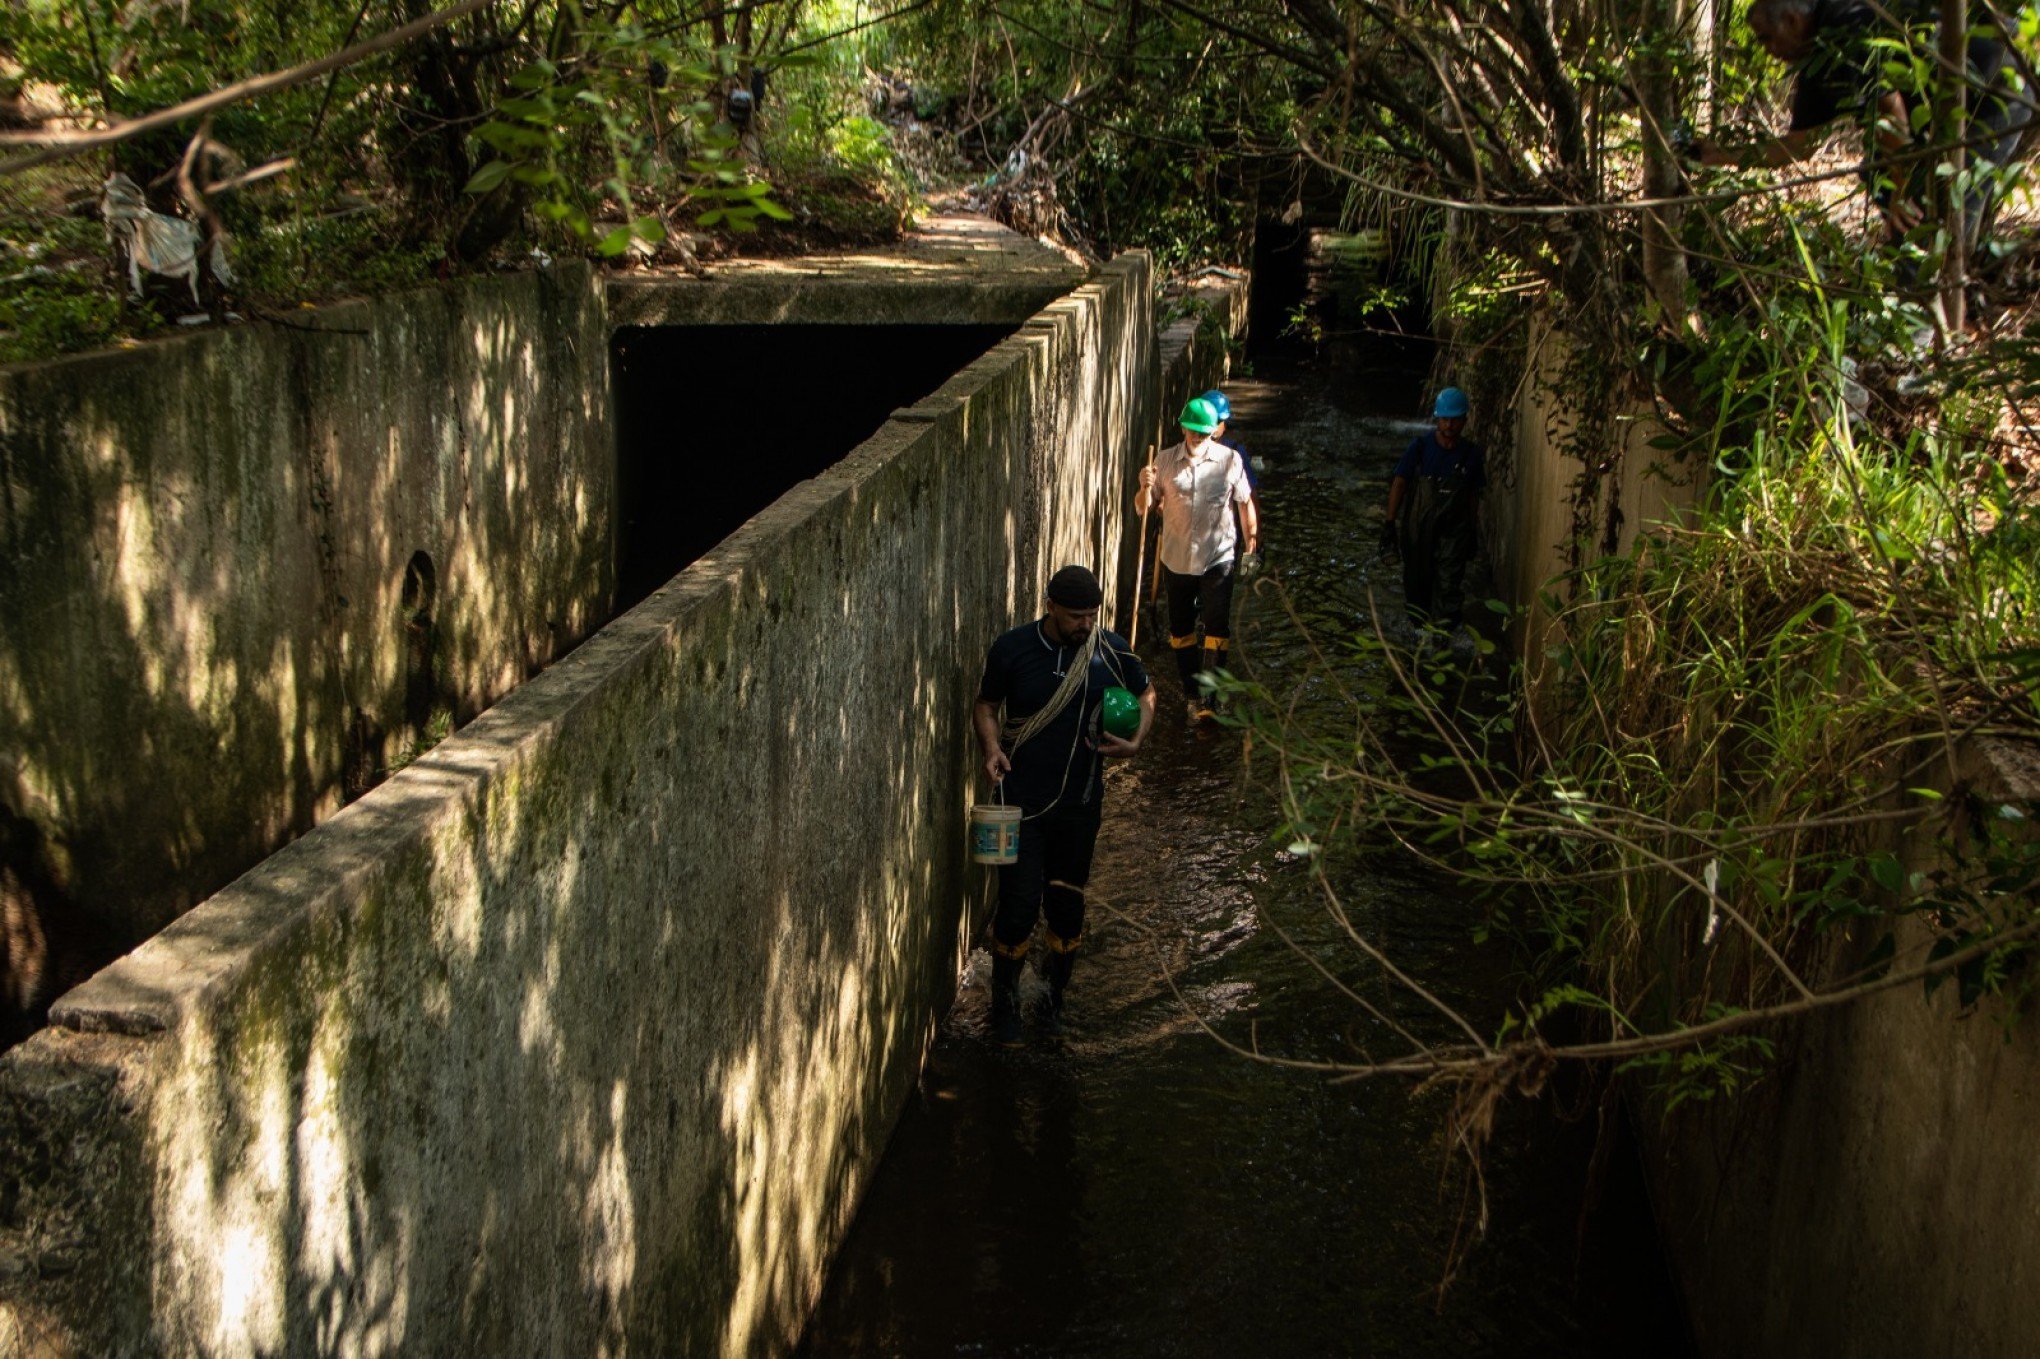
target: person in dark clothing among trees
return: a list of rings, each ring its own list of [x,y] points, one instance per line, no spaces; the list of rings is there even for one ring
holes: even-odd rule
[[[1406,611],[1414,625],[1451,630],[1460,625],[1452,640],[1455,647],[1473,644],[1461,623],[1466,571],[1478,548],[1478,503],[1485,481],[1485,450],[1463,434],[1470,406],[1464,391],[1450,386],[1439,393],[1433,405],[1433,429],[1415,438],[1397,462],[1390,484],[1383,538],[1402,555]]]
[[[1935,10],[1910,0],[1754,0],[1746,18],[1764,50],[1793,68],[1789,129],[1783,135],[1748,147],[1696,142],[1692,151],[1704,165],[1781,166],[1807,158],[1818,149],[1825,127],[1848,114],[1864,126],[1866,170],[1893,240],[1900,239],[1931,214],[1935,167],[1946,153],[1933,148],[1931,123],[1913,124],[1913,109],[1926,98],[1925,91],[1896,88],[1890,81],[1891,43],[1913,33],[1913,50],[1925,54],[1930,82]],[[1967,46],[1967,148],[1972,159],[2002,168],[2012,163],[2033,113],[2030,94],[1990,12],[1979,4]],[[1980,173],[1965,197],[1966,232],[1972,252],[1984,241],[1999,198],[2000,174]]]
[[[1125,639],[1097,625],[1102,592],[1093,572],[1072,564],[1051,577],[1045,616],[1006,632],[989,649],[972,713],[985,773],[1007,802],[1022,808],[1017,862],[999,867],[998,904],[992,924],[992,1033],[999,1044],[1013,1047],[1022,1040],[1017,986],[1037,920],[1045,916],[1050,1027],[1060,1028],[1065,991],[1084,924],[1086,884],[1102,814],[1103,758],[1136,755],[1153,721],[1156,700],[1146,670]],[[1124,740],[1101,729],[1105,690],[1117,686],[1139,699],[1139,730]]]

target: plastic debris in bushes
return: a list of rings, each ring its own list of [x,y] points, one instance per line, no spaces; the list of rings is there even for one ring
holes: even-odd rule
[[[195,304],[200,305],[199,276],[201,255],[208,255],[212,275],[224,287],[233,287],[234,279],[226,259],[224,237],[216,236],[207,251],[200,229],[190,221],[151,210],[140,187],[126,175],[115,172],[106,179],[101,198],[101,211],[109,242],[127,261],[133,295],[142,296],[142,270],[187,281]]]

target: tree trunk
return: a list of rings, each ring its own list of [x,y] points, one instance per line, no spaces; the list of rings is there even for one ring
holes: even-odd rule
[[[1943,252],[1940,270],[1940,313],[1947,338],[1951,340],[1966,326],[1966,271],[1971,245],[1965,202],[1968,154],[1962,143],[1967,133],[1966,107],[1968,0],[1941,0],[1939,25],[1936,136],[1947,149],[1942,165],[1948,171],[1937,178],[1942,187]]]
[[[1637,85],[1643,117],[1644,196],[1667,199],[1683,192],[1685,180],[1678,154],[1671,144],[1670,131],[1682,118],[1679,68],[1671,49],[1657,49],[1637,67]],[[1687,325],[1687,263],[1679,240],[1685,209],[1668,207],[1645,210],[1641,223],[1643,272],[1646,286],[1666,328],[1680,332]],[[1642,7],[1645,33],[1675,35],[1682,45],[1691,39],[1687,25],[1693,17],[1686,0],[1646,0]]]

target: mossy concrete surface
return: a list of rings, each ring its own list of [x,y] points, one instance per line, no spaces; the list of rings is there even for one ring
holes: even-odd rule
[[[232,328],[135,349],[0,371],[0,1048],[20,1034],[58,991],[145,937],[360,791],[419,743],[433,713],[470,717],[608,617],[614,568],[607,532],[614,461],[602,296],[591,269],[577,266],[307,311],[295,325]]]
[[[608,303],[614,325],[891,324],[957,324],[1009,323],[1028,316],[1087,279],[1089,270],[1057,251],[977,216],[934,216],[903,242],[876,250],[784,259],[746,259],[716,263],[703,278],[676,271],[651,271],[615,277],[608,283]]]
[[[0,1230],[15,1278],[0,1287],[0,1336],[93,1354],[740,1354],[781,1352],[793,1345],[951,989],[988,876],[962,852],[976,762],[968,715],[984,648],[998,631],[1034,615],[1048,573],[1069,560],[1109,567],[1124,546],[1126,492],[1157,414],[1150,272],[1138,255],[1113,263],[816,479],[800,484],[710,554],[441,745],[64,998],[47,1029],[0,1061],[0,1158],[34,1150]]]
[[[1929,994],[1919,984],[1894,988],[1778,1028],[1775,1072],[1736,1099],[1638,1108],[1637,1122],[1660,1227],[1702,1355],[1779,1359],[1804,1355],[1905,1359],[1931,1354],[2019,1357],[2035,1354],[2040,1315],[2040,1178],[2031,1165],[2033,1129],[2040,1123],[2040,1036],[2031,1013],[2017,1014],[1992,997],[1964,1011],[1952,980]],[[2031,752],[1992,739],[1971,738],[1921,780],[1950,795],[2030,805],[2040,794]],[[1823,974],[1842,979],[1876,966],[1871,951],[1884,928],[1864,927],[1835,940]],[[1938,933],[1924,918],[1906,916],[1890,928],[1900,969],[1926,959]],[[1943,869],[1942,847],[1916,836],[1897,845],[1907,873]]]
[[[583,264],[439,286],[116,352],[0,371],[0,1051],[33,1029],[55,997],[320,820],[552,661],[611,616],[616,590],[616,455],[608,363],[610,334],[618,325],[844,321],[856,324],[1018,324],[1089,276],[1057,252],[977,218],[936,218],[901,245],[872,253],[718,264],[714,277],[596,274]],[[726,395],[731,374],[703,373],[695,388]]]

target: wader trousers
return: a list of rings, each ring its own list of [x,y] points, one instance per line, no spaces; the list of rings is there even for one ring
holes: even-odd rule
[[[1419,476],[1411,479],[1409,500],[1402,523],[1402,553],[1406,611],[1418,624],[1434,621],[1447,628],[1461,620],[1466,572],[1477,548],[1474,529],[1474,491],[1459,484],[1457,479]]]
[[[1049,948],[1058,954],[1074,951],[1081,937],[1086,907],[1082,889],[1087,882],[1102,815],[1101,798],[1085,804],[1061,803],[1020,823],[1017,862],[999,867],[998,901],[992,927],[994,954],[1015,960],[1025,955],[1038,917],[1046,916]]]
[[[1202,670],[1217,668],[1229,646],[1231,602],[1235,561],[1231,557],[1198,575],[1179,574],[1164,568],[1169,620],[1170,642],[1185,695],[1195,698],[1198,693],[1194,677]],[[1201,619],[1203,636],[1200,654],[1198,630]]]

